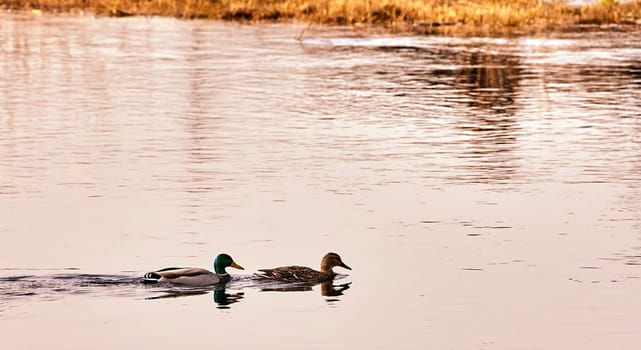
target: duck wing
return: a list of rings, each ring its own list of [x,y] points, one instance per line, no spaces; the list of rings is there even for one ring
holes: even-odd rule
[[[300,266],[286,266],[270,269],[259,269],[256,275],[261,278],[285,282],[316,282],[328,279],[327,274],[312,269],[308,267]]]
[[[199,268],[170,267],[169,267],[155,271],[146,273],[143,278],[143,281],[151,283],[160,281],[161,279],[170,280],[174,280],[181,277],[193,277],[201,275],[213,274],[211,272],[205,269]]]
[[[155,272],[164,278],[169,280],[174,279],[181,277],[194,277],[202,275],[209,275],[213,273],[203,268],[168,268],[161,270]]]

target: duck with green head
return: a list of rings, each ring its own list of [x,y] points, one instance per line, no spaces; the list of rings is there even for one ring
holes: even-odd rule
[[[323,257],[321,262],[320,271],[315,270],[308,267],[300,266],[286,266],[269,269],[260,269],[256,276],[260,278],[284,282],[297,283],[317,283],[334,279],[336,274],[333,270],[334,267],[342,267],[351,271],[351,268],[345,264],[337,253],[330,252]]]
[[[230,276],[226,271],[226,267],[232,267],[237,269],[244,270],[244,268],[239,265],[232,259],[230,255],[222,253],[218,255],[214,261],[214,273],[206,269],[193,267],[185,268],[172,267],[146,273],[143,278],[143,282],[148,283],[170,283],[189,286],[202,286],[213,285],[221,283],[225,283],[231,280]]]

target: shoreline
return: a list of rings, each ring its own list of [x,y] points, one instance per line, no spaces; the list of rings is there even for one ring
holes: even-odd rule
[[[542,1],[538,0],[479,0],[475,1],[419,0],[402,1],[398,0],[247,0],[7,0],[0,7],[4,12],[63,13],[115,17],[138,16],[159,16],[186,19],[209,19],[249,23],[266,22],[270,23],[297,22],[310,24],[351,26],[357,29],[368,28],[400,33],[465,35],[514,35],[576,31],[593,28],[621,30],[637,30],[641,28],[641,0],[628,1],[600,0],[581,5],[570,5],[561,0]]]

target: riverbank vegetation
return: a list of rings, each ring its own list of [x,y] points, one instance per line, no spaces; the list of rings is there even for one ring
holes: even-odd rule
[[[299,21],[308,23],[350,25],[365,27],[379,27],[397,31],[431,32],[461,30],[496,32],[564,29],[585,25],[616,25],[641,26],[641,0],[597,0],[581,6],[570,5],[562,0],[351,0],[5,0],[1,6],[8,10],[20,10],[50,12],[90,12],[97,15],[114,16],[171,16],[190,19],[201,18],[246,21]]]

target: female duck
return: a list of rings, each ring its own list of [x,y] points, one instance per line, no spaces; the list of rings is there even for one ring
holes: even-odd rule
[[[317,271],[308,267],[300,266],[287,266],[270,269],[260,269],[256,276],[261,278],[285,282],[317,283],[325,281],[332,280],[337,275],[333,272],[333,268],[339,266],[351,270],[351,268],[344,263],[338,254],[331,252],[322,257],[320,271]]]
[[[143,278],[144,283],[167,282],[181,285],[192,286],[204,286],[227,282],[232,279],[225,269],[230,266],[237,269],[244,270],[244,268],[234,262],[232,258],[227,254],[219,254],[214,261],[214,267],[215,273],[202,268],[180,268],[174,267],[166,268],[156,271],[146,273]]]

